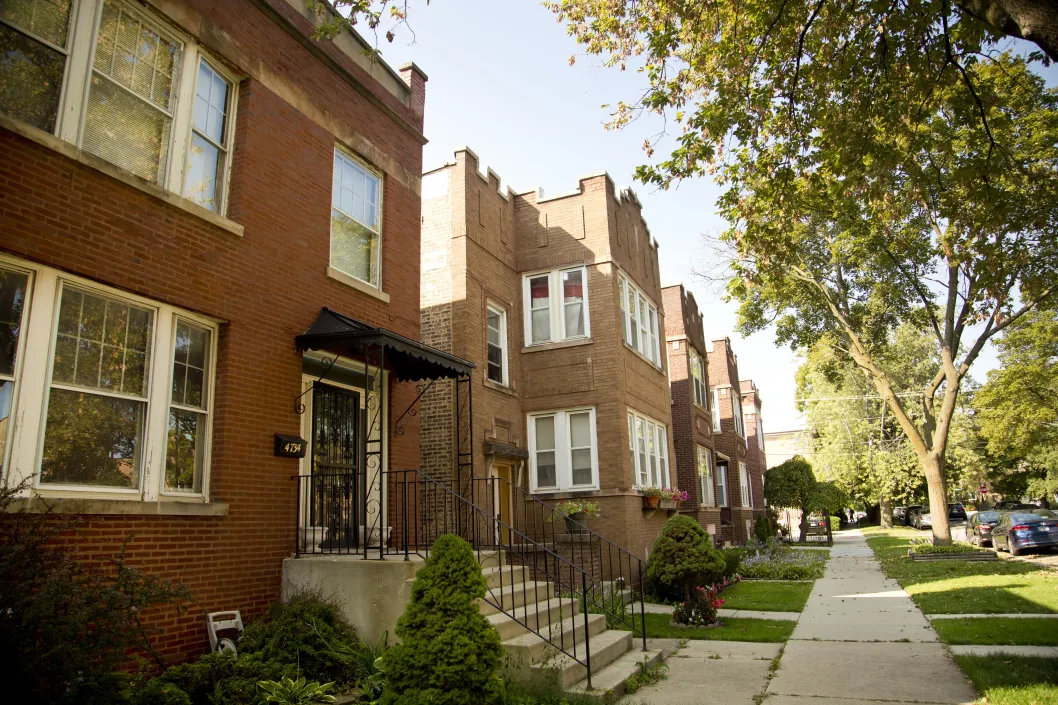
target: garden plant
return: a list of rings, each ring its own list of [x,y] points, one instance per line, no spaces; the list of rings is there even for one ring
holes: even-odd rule
[[[647,565],[648,589],[651,595],[664,601],[689,601],[695,587],[714,584],[724,576],[726,563],[723,555],[713,546],[707,533],[693,518],[677,515],[669,520],[653,546]]]

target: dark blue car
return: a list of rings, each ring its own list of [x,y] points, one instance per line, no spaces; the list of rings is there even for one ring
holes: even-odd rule
[[[992,530],[993,545],[997,551],[1006,549],[1015,557],[1027,549],[1038,549],[1058,547],[1058,519],[1054,513],[1044,510],[1036,510],[1040,513],[1030,513],[1021,510],[1003,514]]]

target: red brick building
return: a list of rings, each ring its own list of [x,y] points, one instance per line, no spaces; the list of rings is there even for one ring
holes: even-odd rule
[[[364,42],[348,32],[327,43],[311,39],[313,17],[298,0],[91,0],[53,4],[12,0],[0,17],[0,172],[0,444],[4,479],[61,512],[82,517],[81,548],[93,556],[112,556],[130,533],[129,562],[188,585],[197,611],[168,627],[160,648],[167,657],[193,656],[208,647],[200,611],[238,609],[251,618],[280,596],[281,562],[298,548],[298,475],[317,465],[348,463],[362,477],[368,466],[414,468],[419,463],[419,430],[413,414],[394,425],[417,391],[402,379],[452,375],[469,367],[419,346],[420,183],[426,75],[412,65],[396,71],[363,57]],[[277,457],[276,433],[309,439],[307,459]],[[361,490],[384,508],[386,492],[376,484]],[[434,365],[431,372],[409,367],[411,359]],[[323,424],[322,397],[333,414]]]
[[[752,487],[753,497],[759,497],[763,500],[763,485],[764,475],[768,469],[761,411],[762,402],[759,390],[752,379],[739,381],[742,394],[742,405],[747,448],[746,463]]]

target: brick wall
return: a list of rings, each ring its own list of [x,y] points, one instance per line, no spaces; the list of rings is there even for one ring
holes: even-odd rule
[[[359,64],[325,43],[318,48],[370,94],[366,96],[249,0],[214,3],[197,1],[159,3],[247,76],[240,85],[228,218],[245,227],[241,237],[4,128],[0,134],[0,247],[4,252],[222,320],[217,361],[211,495],[231,508],[226,517],[86,516],[77,543],[89,556],[111,556],[131,533],[128,562],[188,585],[196,601],[189,616],[157,620],[168,628],[157,644],[169,659],[192,656],[208,648],[201,613],[221,609],[240,609],[251,620],[280,595],[281,560],[293,551],[296,461],[272,457],[272,433],[299,433],[300,419],[292,406],[301,389],[301,356],[294,351],[294,337],[305,330],[323,305],[413,338],[419,338],[419,238],[422,117],[377,83]],[[382,278],[391,299],[388,304],[327,277],[333,147],[338,136],[384,171]],[[392,467],[416,467],[419,461],[419,425],[412,419],[401,437],[390,435],[389,458]],[[389,410],[402,410],[416,393],[412,385],[393,384]],[[280,0],[271,1],[278,14],[306,33],[309,24]]]
[[[760,418],[762,403],[758,389],[752,380],[741,380],[740,385],[747,438],[747,466],[753,490],[753,508],[759,512],[765,511],[764,494],[764,473],[768,467],[763,443],[763,438],[758,432],[758,418]]]

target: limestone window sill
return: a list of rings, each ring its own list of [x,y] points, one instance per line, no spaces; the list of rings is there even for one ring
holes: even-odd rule
[[[483,386],[488,389],[502,393],[513,397],[517,397],[517,392],[509,386],[497,383],[485,377],[483,380]]]
[[[326,273],[328,277],[381,301],[385,303],[390,303],[390,295],[382,290],[332,267],[328,266]]]
[[[593,337],[549,343],[542,343],[529,346],[523,347],[521,353],[530,353],[569,348],[593,344]]]
[[[104,174],[230,233],[241,238],[244,234],[244,226],[209,210],[188,199],[148,181],[83,150],[51,134],[29,125],[0,112],[0,127],[42,146],[57,152],[81,164]]]
[[[54,514],[75,515],[118,515],[141,516],[181,516],[220,517],[227,516],[229,508],[227,503],[213,502],[149,501],[36,496],[38,497],[17,499],[9,505],[8,511],[12,512],[22,510],[35,513],[43,513],[49,511]]]

